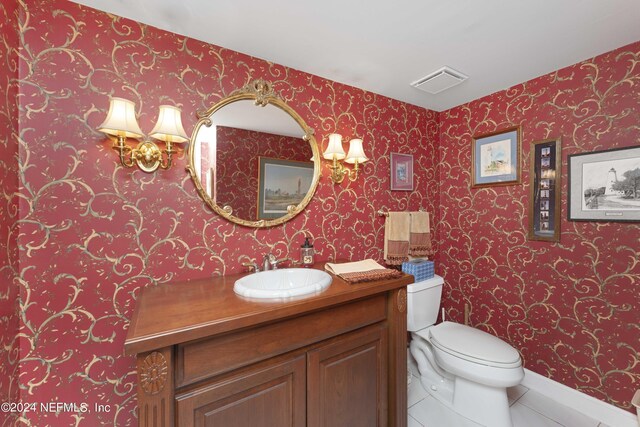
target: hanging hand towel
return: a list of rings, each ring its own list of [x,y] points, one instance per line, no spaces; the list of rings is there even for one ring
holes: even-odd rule
[[[385,261],[387,265],[401,265],[403,261],[408,261],[409,249],[410,217],[409,212],[389,212],[385,222],[384,257]]]
[[[410,227],[409,248],[409,256],[417,258],[422,258],[433,254],[430,231],[430,218],[428,212],[411,212],[410,215],[411,223]]]

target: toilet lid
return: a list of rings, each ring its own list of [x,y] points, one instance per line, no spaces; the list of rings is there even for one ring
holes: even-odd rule
[[[517,350],[502,340],[490,334],[471,327],[451,322],[444,322],[436,326],[429,328],[430,341],[434,346],[455,356],[477,363],[501,367],[512,367],[519,366],[521,362],[520,356]]]

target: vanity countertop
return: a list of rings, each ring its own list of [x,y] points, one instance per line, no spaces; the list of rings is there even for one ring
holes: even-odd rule
[[[162,285],[143,289],[138,299],[135,311],[130,325],[125,343],[126,354],[134,354],[228,332],[239,329],[286,318],[340,304],[402,287],[413,282],[413,276],[404,275],[396,279],[349,284],[337,276],[332,275],[333,281],[330,287],[319,294],[283,300],[252,300],[236,295],[233,289],[236,279],[251,273],[208,278]],[[324,269],[324,263],[314,264],[313,268]]]

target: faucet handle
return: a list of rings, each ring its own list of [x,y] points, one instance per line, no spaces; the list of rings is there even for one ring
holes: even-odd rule
[[[248,267],[250,272],[259,272],[260,270],[260,269],[257,263],[252,261],[252,262],[243,263],[242,265],[246,267]]]
[[[273,270],[277,269],[280,263],[288,261],[290,261],[290,259],[289,258],[285,258],[277,260],[276,260],[274,256],[273,259],[269,261],[271,265]]]

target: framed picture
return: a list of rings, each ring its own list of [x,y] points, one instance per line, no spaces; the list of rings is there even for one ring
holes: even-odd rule
[[[520,127],[513,127],[511,128],[488,134],[481,135],[473,138],[472,145],[472,188],[520,184]]]
[[[396,153],[391,153],[391,190],[410,191],[414,190],[413,177],[413,155]]]
[[[257,214],[258,219],[271,219],[280,217],[288,212],[288,206],[298,206],[307,194],[313,180],[314,162],[293,161],[263,157],[259,157],[259,172]]]
[[[569,182],[568,219],[572,221],[640,221],[640,146],[633,146],[624,148],[607,150],[568,156],[569,176]]]
[[[560,240],[561,204],[561,140],[557,138],[531,143],[530,158],[530,184],[528,240],[552,241],[556,242]]]

